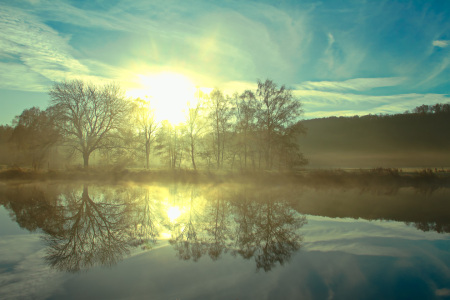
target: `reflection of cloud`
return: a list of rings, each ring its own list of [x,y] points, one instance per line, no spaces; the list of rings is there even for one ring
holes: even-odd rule
[[[407,249],[404,245],[412,241],[426,240],[430,241],[441,240],[448,240],[444,235],[434,232],[423,232],[399,222],[357,220],[349,218],[343,218],[330,219],[325,217],[311,216],[307,216],[308,222],[301,230],[305,237],[304,249],[310,251],[320,251],[324,252],[337,251],[359,255],[368,255],[385,256],[404,257],[412,255],[412,252]]]
[[[450,45],[450,40],[434,40],[432,44],[437,47],[444,48]]]
[[[436,295],[437,296],[442,297],[446,297],[450,296],[450,289],[446,288],[441,288],[443,289],[437,289],[435,293]]]
[[[0,273],[0,280],[1,284],[0,295],[0,299],[46,299],[51,296],[54,291],[60,288],[63,279],[61,273],[53,272],[50,269],[45,263],[42,258],[45,254],[40,240],[38,236],[21,235],[23,236],[7,236],[2,238],[0,242],[0,254],[1,252],[0,262],[2,265],[11,266],[11,270],[7,270]]]

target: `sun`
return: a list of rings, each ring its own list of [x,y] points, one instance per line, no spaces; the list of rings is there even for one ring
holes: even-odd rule
[[[143,75],[138,75],[145,97],[149,98],[151,105],[155,110],[156,117],[159,121],[168,120],[171,124],[176,125],[185,121],[184,111],[185,111],[187,103],[192,103],[195,99],[196,88],[193,82],[183,74],[171,72],[163,72],[159,73]]]

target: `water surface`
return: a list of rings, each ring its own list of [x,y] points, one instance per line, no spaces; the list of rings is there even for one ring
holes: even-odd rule
[[[314,299],[450,299],[450,241],[449,190],[445,188],[429,191],[402,188],[391,190],[359,188],[343,189],[336,188],[318,189],[302,186],[267,186],[227,184],[195,185],[176,184],[160,185],[98,185],[82,183],[2,184],[0,191],[0,299],[28,298],[33,299]]]

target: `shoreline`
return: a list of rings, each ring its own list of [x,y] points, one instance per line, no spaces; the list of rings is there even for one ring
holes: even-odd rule
[[[404,171],[400,169],[390,168],[358,169],[306,169],[295,171],[228,171],[224,170],[216,171],[201,170],[197,171],[181,169],[177,170],[157,169],[152,170],[140,169],[99,169],[95,168],[72,170],[54,170],[36,171],[16,168],[0,171],[0,182],[26,182],[59,181],[84,181],[115,184],[122,183],[135,183],[139,184],[160,183],[185,183],[194,184],[211,183],[215,184],[230,183],[277,185],[292,185],[318,187],[348,187],[383,187],[388,188],[413,187],[421,189],[435,189],[441,187],[450,187],[450,170],[446,169],[436,170],[428,169]]]

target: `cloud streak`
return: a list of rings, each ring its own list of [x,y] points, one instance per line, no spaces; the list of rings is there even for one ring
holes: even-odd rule
[[[72,73],[79,74],[86,74],[90,71],[71,55],[71,49],[68,45],[68,39],[62,37],[53,29],[41,23],[33,16],[12,8],[2,8],[0,11],[0,26],[2,30],[0,34],[0,48],[2,57],[10,58],[10,62],[4,63],[5,68],[1,75],[5,81],[2,81],[3,88],[18,88],[22,85],[32,90],[40,90],[36,85],[40,85],[45,81],[50,81],[63,80],[67,75]],[[19,83],[15,83],[8,74],[11,69],[15,73],[19,71],[24,71],[23,75],[16,78],[16,82],[20,79]]]
[[[332,91],[367,91],[375,88],[384,87],[390,87],[399,85],[405,81],[405,78],[401,77],[391,77],[387,78],[358,78],[341,81],[307,81],[303,83],[296,86],[297,89],[302,90],[309,90]]]

